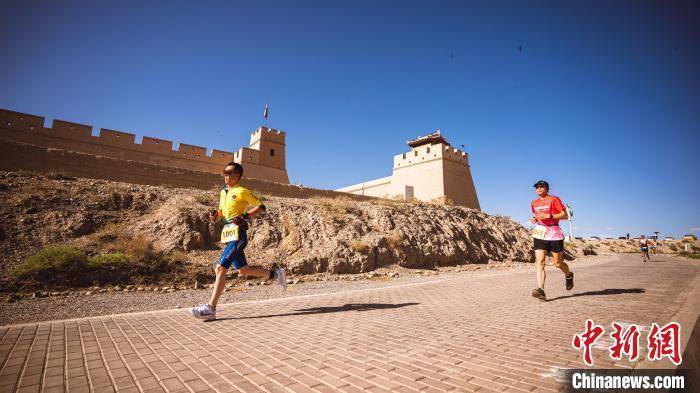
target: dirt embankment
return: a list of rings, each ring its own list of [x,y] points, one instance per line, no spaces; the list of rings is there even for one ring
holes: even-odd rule
[[[23,172],[0,172],[0,254],[2,258],[0,269],[5,288],[13,279],[16,267],[29,257],[48,246],[59,244],[73,245],[90,257],[109,255],[95,261],[111,263],[110,270],[127,258],[139,266],[127,279],[136,282],[189,281],[211,275],[211,268],[221,250],[217,241],[221,226],[209,224],[206,219],[207,213],[216,203],[218,191],[149,186],[89,179],[79,179],[55,174],[41,175]],[[493,261],[531,261],[532,249],[527,230],[507,217],[493,216],[468,208],[422,203],[405,203],[386,200],[362,201],[340,198],[321,198],[299,199],[261,195],[268,208],[267,213],[251,220],[247,253],[250,263],[269,265],[277,262],[295,274],[332,273],[336,274],[366,272],[394,264],[409,268],[427,268]],[[150,260],[166,261],[163,273],[143,268]],[[146,263],[133,259],[146,258]]]

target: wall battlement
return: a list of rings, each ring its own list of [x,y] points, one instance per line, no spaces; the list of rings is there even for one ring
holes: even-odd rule
[[[481,209],[471,174],[467,153],[450,145],[438,131],[408,142],[410,151],[394,156],[394,162],[392,176],[373,180],[338,189],[340,191],[354,194],[385,197],[398,197],[408,199],[414,198],[426,201],[434,201],[449,202],[476,209]]]
[[[176,167],[184,169],[214,173],[220,173],[222,165],[234,160],[234,153],[220,150],[212,149],[210,155],[206,147],[180,143],[177,150],[173,150],[175,142],[143,135],[141,143],[137,143],[135,134],[127,132],[101,128],[97,136],[92,136],[93,126],[56,119],[52,121],[51,127],[44,127],[45,121],[44,117],[7,110],[0,108],[0,137],[26,143],[115,158]],[[280,161],[284,159],[285,135],[283,131],[261,127],[252,133],[251,140],[271,142],[275,144],[275,148],[280,151],[273,163],[261,159],[254,147],[238,149],[237,155],[246,157],[246,176],[283,183],[289,183],[285,167]]]
[[[468,153],[462,151],[445,144],[436,144],[434,145],[426,145],[413,148],[408,152],[394,156],[394,169],[432,160],[435,159],[443,159],[453,161],[464,165],[468,165]]]

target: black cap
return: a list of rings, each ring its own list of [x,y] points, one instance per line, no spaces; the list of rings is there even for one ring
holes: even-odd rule
[[[233,162],[231,162],[226,165],[227,166],[233,166],[233,170],[234,172],[240,174],[242,177],[243,171],[243,166],[240,164]]]
[[[532,186],[536,188],[538,188],[536,187],[543,186],[548,189],[549,189],[549,185],[546,181],[542,180],[539,181]]]

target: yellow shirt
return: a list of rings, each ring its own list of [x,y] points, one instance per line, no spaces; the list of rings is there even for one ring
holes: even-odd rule
[[[227,222],[245,212],[248,206],[258,206],[262,204],[259,199],[255,197],[251,191],[237,184],[232,187],[225,186],[220,192],[219,215]]]

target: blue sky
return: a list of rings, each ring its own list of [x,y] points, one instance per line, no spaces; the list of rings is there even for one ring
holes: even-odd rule
[[[660,231],[662,236],[700,231],[700,158],[700,3],[675,1],[552,2],[384,2],[380,1],[324,2],[72,2],[2,1],[0,32],[0,107],[55,118],[225,150],[247,145],[249,133],[260,124],[264,104],[270,105],[269,125],[287,131],[287,165],[291,182],[322,188],[335,188],[390,175],[393,155],[406,151],[405,141],[439,128],[455,147],[466,146],[483,211],[507,215],[523,223],[528,217],[533,183],[540,178],[550,181],[553,193],[574,206],[577,235],[618,235]]]

